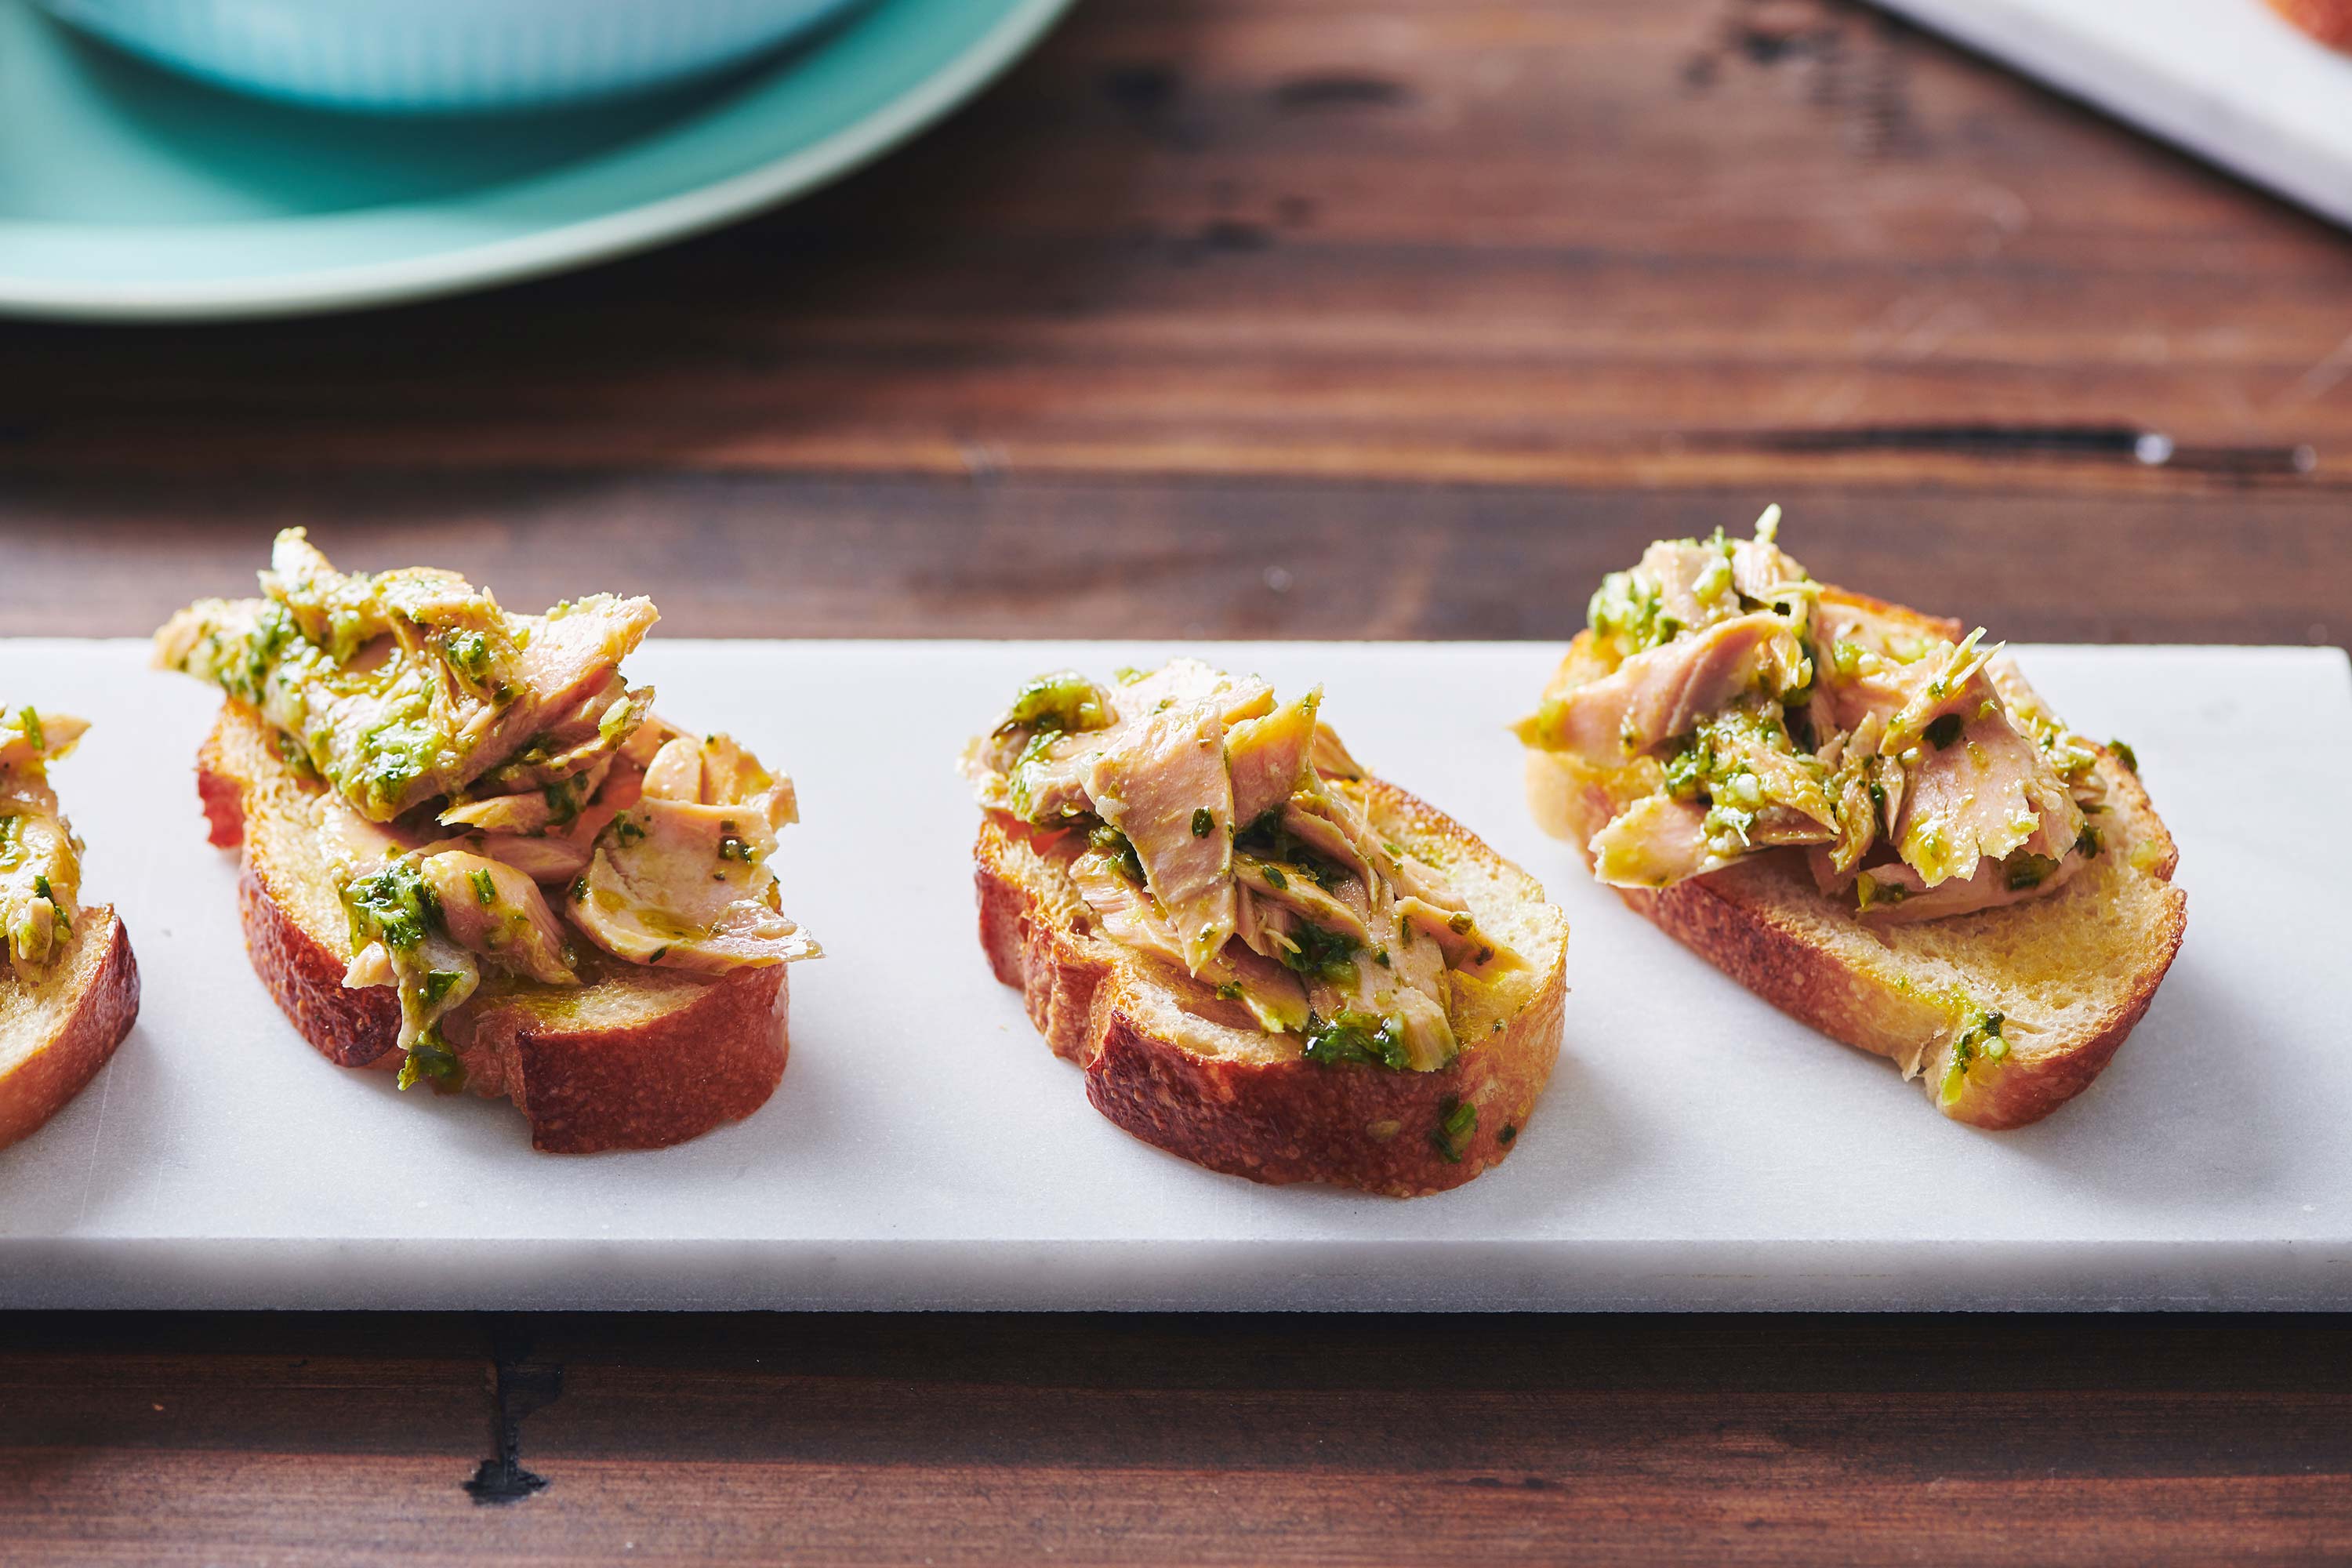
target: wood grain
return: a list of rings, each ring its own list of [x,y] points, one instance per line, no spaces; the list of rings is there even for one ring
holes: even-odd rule
[[[0,1541],[81,1561],[710,1563],[755,1561],[1295,1563],[1388,1561],[1817,1563],[1826,1558],[2040,1564],[2326,1559],[2352,1552],[2352,1331],[2342,1319],[1388,1319],[679,1316],[506,1321],[509,1365],[561,1376],[561,1393],[522,1424],[522,1457],[550,1485],[522,1505],[482,1509],[460,1489],[488,1439],[477,1403],[488,1364],[481,1327],[461,1319],[18,1318],[0,1373]]]
[[[2138,495],[2256,482],[2336,487],[2352,419],[2352,252],[2335,231],[1874,13],[1838,0],[1087,0],[1055,40],[988,98],[902,156],[811,201],[700,242],[554,283],[379,315],[271,325],[101,332],[18,325],[0,331],[0,458],[12,468],[103,474],[131,465],[224,474],[265,497],[275,476],[314,467],[484,470],[1210,475],[1525,484],[1874,485],[2012,483]],[[2152,470],[2131,455],[2144,431],[2176,443],[2174,462]]]
[[[300,521],[352,565],[446,563],[530,606],[604,586],[652,593],[673,636],[1567,637],[1596,577],[1657,536],[1737,527],[1779,499],[1792,548],[1821,574],[2036,639],[2352,641],[2352,244],[2335,230],[1845,0],[1087,0],[1035,59],[915,148],[814,199],[702,241],[556,281],[369,316],[235,327],[107,331],[0,324],[0,633],[142,634],[192,595],[247,591],[271,531]],[[2352,1559],[2352,1320],[2316,1319],[1517,1319],[121,1317],[11,1315],[0,1328],[0,1560],[103,1563],[915,1562],[2168,1563]],[[505,1424],[546,1490],[496,1508],[465,1491]]]
[[[1783,542],[1822,578],[1948,612],[2019,640],[2342,644],[2352,637],[2352,538],[2337,500],[2272,489],[2214,497],[1926,489],[1894,500],[1871,489],[1573,489],[1314,481],[646,476],[601,483],[520,475],[315,474],[272,482],[266,501],[242,483],[42,479],[16,484],[0,593],[0,631],[143,636],[194,595],[249,594],[276,528],[303,522],[337,561],[356,570],[432,561],[493,584],[509,605],[537,606],[600,588],[648,593],[662,608],[664,636],[1568,638],[1580,626],[1601,574],[1633,563],[1650,539],[1747,527],[1765,498],[1786,504]]]

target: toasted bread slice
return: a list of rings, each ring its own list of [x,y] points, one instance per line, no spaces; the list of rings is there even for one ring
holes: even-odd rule
[[[11,984],[5,966],[0,964],[0,1147],[5,1147],[43,1125],[95,1077],[129,1033],[139,1011],[141,986],[138,968],[124,926],[110,906],[83,907],[72,939],[37,984]]]
[[[490,984],[445,1022],[445,1034],[476,1094],[509,1099],[530,1120],[534,1147],[558,1152],[665,1147],[755,1111],[777,1088],[787,1060],[785,966],[737,969],[717,978],[615,963],[599,963],[587,984],[565,988],[519,982]],[[346,989],[341,983],[352,953],[347,916],[317,847],[313,801],[321,789],[280,761],[268,724],[252,707],[229,700],[199,753],[198,785],[215,846],[242,847],[239,911],[256,973],[297,1029],[322,1055],[341,1067],[398,1067],[399,1004],[391,988]]]
[[[1871,926],[1854,919],[1849,904],[1821,893],[1800,851],[1767,851],[1661,890],[1617,889],[1622,901],[1773,1005],[1835,1039],[1889,1058],[1923,1084],[1945,1115],[1985,1129],[2010,1129],[2040,1121],[2096,1078],[2147,1010],[2184,936],[2186,896],[2172,883],[2179,850],[2136,775],[2113,752],[2101,747],[2095,765],[2107,788],[2107,811],[2095,818],[2104,851],[2049,895],[2014,905],[1907,925]],[[1606,792],[1571,759],[1531,750],[1526,763],[1530,809],[1544,830],[1576,845],[1591,868],[1590,839],[1615,812]],[[1997,1070],[1964,1074],[1948,1100],[1941,1090],[1962,1032],[1985,1009],[2000,1012],[2010,1055]],[[1835,590],[1824,590],[1911,623],[1922,636],[1952,638],[1958,624]],[[1569,664],[1588,660],[1589,630],[1570,644]]]
[[[1445,872],[1479,921],[1527,958],[1530,970],[1515,977],[1502,1011],[1456,1020],[1464,1049],[1447,1067],[1427,1073],[1318,1064],[1302,1058],[1298,1037],[1265,1033],[1244,1008],[1174,966],[1140,954],[1103,934],[1066,873],[1079,836],[1039,832],[999,813],[985,814],[975,850],[981,940],[999,980],[1024,992],[1028,1013],[1054,1052],[1083,1068],[1087,1097],[1103,1115],[1139,1139],[1212,1169],[1271,1184],[1325,1182],[1402,1197],[1457,1187],[1508,1155],[1523,1132],[1557,1060],[1562,1025],[1567,921],[1531,877],[1500,858],[1467,829],[1397,787],[1370,780],[1370,817],[1378,830]],[[1475,1126],[1459,1140],[1443,1137],[1440,1124],[1462,1104],[1475,1110]]]

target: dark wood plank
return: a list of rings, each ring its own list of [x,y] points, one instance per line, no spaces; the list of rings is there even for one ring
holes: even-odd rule
[[[131,1317],[16,1319],[0,1379],[0,1541],[89,1563],[221,1561],[1347,1563],[1381,1561],[1811,1563],[1832,1557],[1966,1563],[2316,1560],[2352,1552],[2352,1324],[2342,1319],[1419,1318],[552,1317],[502,1325],[510,1365],[561,1383],[561,1394],[522,1422],[522,1458],[550,1486],[509,1509],[476,1506],[460,1488],[487,1443],[483,1331],[460,1320]]]
[[[556,282],[379,316],[173,331],[0,327],[0,462],[91,475],[130,465],[232,475],[309,468],[1328,476],[1527,484],[1999,483],[2021,467],[2050,484],[2142,495],[2242,479],[2336,486],[2352,418],[2352,250],[2336,232],[1848,0],[1088,0],[1033,63],[910,152],[814,200],[697,244]],[[2129,456],[2138,432],[2165,433],[2180,456],[2152,471]]]
[[[565,478],[373,473],[248,479],[231,484],[47,479],[15,486],[1,536],[0,631],[142,636],[191,596],[249,593],[276,527],[307,521],[331,553],[354,569],[428,562],[465,571],[516,605],[536,606],[599,588],[646,593],[663,608],[665,636],[1567,638],[1602,573],[1630,563],[1651,538],[1745,529],[1765,498],[1787,503],[1784,541],[1821,577],[1981,622],[1998,637],[2042,640],[2336,643],[2352,638],[2352,539],[2337,502],[2314,493],[2263,489],[2231,498],[1927,489],[1895,501],[1868,489],[1548,489],[1300,481],[977,480],[660,476],[595,484]]]

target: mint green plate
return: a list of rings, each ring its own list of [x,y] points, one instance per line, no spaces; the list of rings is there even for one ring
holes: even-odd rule
[[[192,320],[282,315],[403,301],[557,271],[704,230],[805,192],[891,148],[971,97],[1043,35],[1071,0],[878,0],[802,47],[741,72],[646,101],[546,116],[426,121],[353,116],[275,106],[184,80],[82,40],[16,0],[0,0],[0,314],[90,320]]]

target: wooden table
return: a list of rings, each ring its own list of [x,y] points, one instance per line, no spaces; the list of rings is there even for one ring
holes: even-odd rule
[[[182,331],[0,327],[0,633],[142,633],[192,595],[240,589],[275,527],[301,521],[352,563],[447,563],[528,605],[605,586],[650,591],[682,634],[1566,637],[1595,577],[1655,535],[1742,526],[1769,499],[1789,506],[1785,541],[1818,572],[2033,638],[2346,642],[2352,581],[2352,239],[1872,12],[1827,0],[1087,0],[1060,35],[982,103],[887,163],[792,210],[655,257],[520,290],[351,320]],[[1506,1320],[16,1317],[0,1321],[0,1552],[138,1563],[1155,1560],[1198,1562],[1919,1559],[1935,1563],[2340,1559],[2352,1552],[2352,1337],[2344,1320]],[[501,1509],[460,1489],[499,1443],[549,1488]]]

